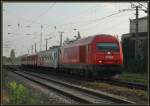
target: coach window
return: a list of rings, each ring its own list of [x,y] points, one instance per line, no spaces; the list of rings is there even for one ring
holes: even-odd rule
[[[58,57],[57,56],[56,52],[55,54],[54,52],[54,58]]]
[[[50,59],[52,59],[52,53],[50,56]]]
[[[45,60],[45,56],[43,54],[43,60]]]
[[[44,60],[46,60],[46,56],[44,54]]]
[[[43,54],[43,60],[45,60],[45,56]]]
[[[49,61],[51,59],[51,55],[49,55]]]
[[[49,60],[49,55],[47,55],[47,60]]]
[[[45,55],[45,60],[47,60],[47,55]]]
[[[46,60],[48,60],[48,55],[46,55]]]
[[[45,60],[44,55],[43,56],[43,60]]]
[[[47,60],[46,55],[44,55],[45,60]]]
[[[45,57],[45,60],[47,60],[47,55],[43,56]]]
[[[48,61],[49,59],[49,55],[47,55]]]
[[[42,56],[42,60],[44,60],[44,56]]]
[[[51,60],[51,55],[49,55],[49,59]]]
[[[49,55],[47,55],[47,60],[49,60]]]

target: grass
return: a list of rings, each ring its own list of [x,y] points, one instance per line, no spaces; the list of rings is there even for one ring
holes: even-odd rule
[[[148,83],[148,75],[147,74],[133,73],[125,72],[121,74],[119,78],[121,80],[129,81],[137,83],[139,83],[147,85]]]
[[[95,82],[91,82],[89,83],[85,83],[84,86],[89,87],[94,89],[98,89],[105,92],[109,92],[109,93],[117,95],[127,97],[125,98],[129,98],[129,100],[132,100],[137,102],[138,103],[146,103],[148,100],[148,92],[146,91],[133,89],[122,87],[117,86],[105,83]]]

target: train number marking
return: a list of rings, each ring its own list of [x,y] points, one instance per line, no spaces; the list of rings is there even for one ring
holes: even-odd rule
[[[113,59],[113,56],[105,56],[105,59]]]

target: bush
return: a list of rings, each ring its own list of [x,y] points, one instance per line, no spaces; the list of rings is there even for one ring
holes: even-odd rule
[[[9,98],[10,100],[10,104],[24,104],[31,103],[33,101],[33,97],[29,95],[29,93],[26,87],[21,84],[18,84],[14,81],[10,82],[9,81],[8,86],[10,94]]]
[[[146,69],[146,64],[144,64],[144,59],[142,58],[134,58],[136,59],[132,59],[128,60],[127,64],[126,71],[130,72],[134,72],[143,73],[148,72],[146,71],[147,67]]]

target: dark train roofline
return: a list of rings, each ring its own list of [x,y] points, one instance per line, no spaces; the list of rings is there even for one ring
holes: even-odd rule
[[[60,48],[66,48],[75,46],[79,45],[88,44],[92,42],[93,42],[93,39],[94,41],[96,37],[103,37],[101,36],[111,37],[115,38],[117,41],[117,38],[112,35],[108,34],[95,34],[97,35],[93,35],[86,37],[82,38],[71,43],[63,46]],[[86,42],[86,43],[85,44],[85,42]]]

